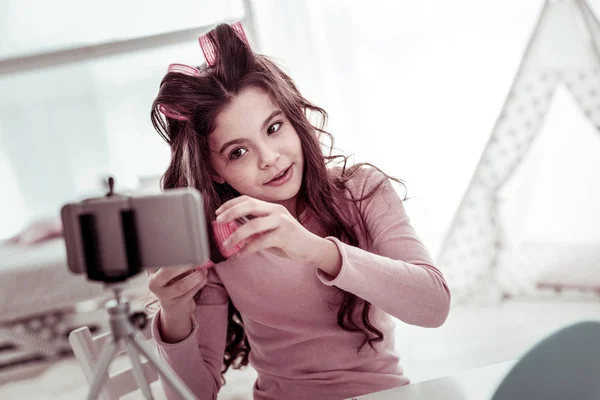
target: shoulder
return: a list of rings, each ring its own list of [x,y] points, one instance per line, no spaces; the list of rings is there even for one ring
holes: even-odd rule
[[[377,169],[366,165],[362,165],[355,168],[351,167],[344,170],[342,167],[336,167],[330,168],[330,173],[334,179],[343,181],[346,188],[349,191],[353,198],[358,199],[366,196],[369,197],[376,192],[382,192],[385,187],[390,185],[388,177],[383,173]]]
[[[348,213],[348,218],[353,219],[359,218],[363,221],[368,215],[388,210],[398,203],[402,203],[400,196],[396,191],[387,175],[377,169],[367,165],[360,165],[355,168],[351,167],[343,171],[342,168],[332,168],[331,171],[334,181],[337,181],[336,185],[343,185],[342,193],[338,192],[341,197],[336,201],[340,208]]]

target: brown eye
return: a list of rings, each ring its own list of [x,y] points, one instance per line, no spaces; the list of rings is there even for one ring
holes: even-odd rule
[[[242,148],[238,148],[231,152],[229,158],[232,159],[238,159],[244,155],[247,150],[246,150]]]
[[[282,124],[283,123],[278,122],[270,126],[269,127],[267,131],[268,134],[270,135],[278,131],[280,128]]]

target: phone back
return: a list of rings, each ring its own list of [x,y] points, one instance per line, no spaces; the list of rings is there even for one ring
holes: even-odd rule
[[[136,210],[136,220],[142,262],[144,268],[191,264],[196,265],[202,265],[210,258],[206,222],[204,215],[203,202],[198,191],[172,189],[160,195],[137,197],[131,198],[132,208]]]
[[[151,268],[184,265],[202,265],[210,258],[202,198],[198,190],[187,188],[167,190],[159,194],[127,197],[118,196],[90,199],[77,203],[71,203],[62,207],[61,211],[69,269],[75,273],[85,273],[91,262],[108,275],[119,276],[135,262],[141,268]]]

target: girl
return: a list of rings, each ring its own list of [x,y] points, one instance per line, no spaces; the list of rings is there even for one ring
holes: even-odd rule
[[[387,175],[365,164],[344,167],[326,168],[335,157],[323,155],[319,137],[324,134],[325,111],[304,99],[289,76],[266,57],[252,52],[239,25],[220,25],[200,39],[208,63],[200,67],[173,66],[163,79],[151,113],[154,126],[172,148],[172,162],[163,177],[163,188],[194,187],[203,194],[206,214],[221,226],[247,220],[223,243],[211,234],[211,257],[216,265],[211,269],[163,268],[151,274],[149,286],[161,305],[153,320],[152,330],[160,355],[200,399],[215,399],[229,367],[240,368],[250,363],[259,374],[254,386],[254,399],[341,399],[408,384],[394,346],[394,316],[406,323],[426,327],[439,327],[449,313],[450,292],[443,277],[409,223],[403,204],[391,185]],[[323,116],[319,129],[309,123],[309,112]],[[242,247],[241,251],[228,258],[222,256]],[[168,398],[177,397],[165,387]]]

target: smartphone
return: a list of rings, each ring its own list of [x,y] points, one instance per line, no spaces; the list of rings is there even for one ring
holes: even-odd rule
[[[210,259],[210,254],[202,196],[196,189],[190,188],[167,189],[163,193],[135,196],[125,196],[117,195],[88,199],[79,202],[65,204],[61,209],[61,215],[69,270],[77,274],[87,273],[89,279],[108,282],[125,280],[144,269],[174,266],[193,266],[205,264]]]

